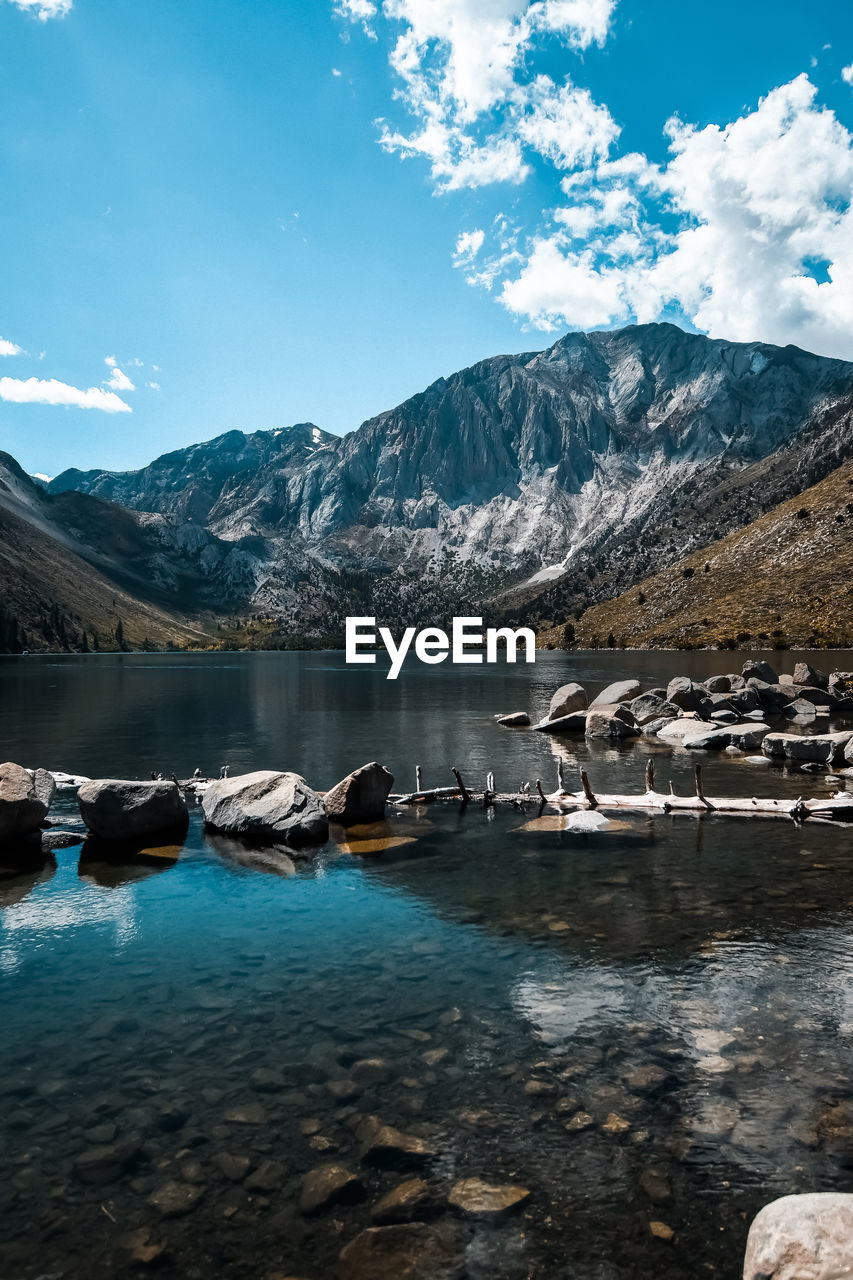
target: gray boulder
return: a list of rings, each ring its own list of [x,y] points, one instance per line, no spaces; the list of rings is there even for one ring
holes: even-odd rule
[[[320,796],[312,790],[301,776],[290,772],[259,771],[215,781],[207,789],[201,801],[205,820],[214,829],[260,841],[269,840],[295,846],[324,842],[328,837],[328,819]]]
[[[783,713],[786,718],[802,721],[813,721],[816,717],[816,711],[815,704],[805,699],[796,698],[786,706]]]
[[[573,712],[586,709],[588,704],[587,694],[583,687],[574,681],[559,688],[552,697],[549,708],[549,719],[554,719],[568,715]]]
[[[13,841],[21,839],[37,830],[47,815],[49,805],[39,794],[34,777],[24,768],[11,762],[0,765],[0,840]]]
[[[744,685],[741,689],[734,690],[728,695],[727,700],[735,709],[744,714],[756,710],[760,709],[760,701],[757,692],[752,688],[748,688]]]
[[[780,714],[789,703],[795,699],[796,693],[794,685],[784,685],[778,682],[766,682],[757,677],[750,677],[747,682],[747,688],[752,690],[756,694],[761,708],[772,714]]]
[[[710,694],[730,693],[732,686],[730,677],[726,675],[719,675],[713,676],[703,681],[704,686]]]
[[[586,737],[596,739],[621,739],[638,735],[640,731],[629,709],[621,704],[612,704],[595,707],[594,703],[587,716],[585,730]]]
[[[838,671],[833,673],[829,676],[828,685],[829,692],[841,699],[846,699],[853,695],[853,672]]]
[[[81,816],[88,829],[95,835],[106,840],[129,840],[162,832],[185,831],[189,818],[184,798],[177,785],[170,781],[133,781],[113,779],[102,779],[85,782],[78,790],[78,802]]]
[[[713,729],[708,728],[695,735],[682,738],[684,748],[712,750],[732,747],[742,751],[751,751],[759,747],[764,738],[770,731],[769,725],[761,723],[741,723]]]
[[[848,764],[853,764],[853,737],[847,743],[844,750],[844,759]]]
[[[853,738],[853,730],[813,735],[770,733],[763,740],[762,749],[765,754],[774,757],[782,757],[798,762],[833,764],[841,761]]]
[[[748,682],[752,678],[771,684],[775,684],[779,682],[779,677],[773,668],[765,661],[754,661],[750,660],[745,663],[742,669],[743,678]]]
[[[686,738],[694,737],[706,730],[707,726],[699,719],[693,716],[685,716],[671,721],[658,731],[658,736],[666,741],[679,742]]]
[[[793,683],[797,685],[805,685],[823,689],[829,689],[829,676],[805,662],[799,662],[794,666],[793,677]]]
[[[393,775],[382,765],[376,762],[371,762],[355,770],[324,795],[323,803],[328,819],[345,826],[376,821],[384,818],[387,799],[394,781]]]
[[[671,680],[667,688],[667,700],[683,710],[692,711],[699,711],[703,701],[708,697],[708,691],[706,687],[693,681],[689,677],[680,676]]]
[[[578,711],[551,720],[547,718],[533,726],[534,730],[557,735],[563,733],[567,734],[576,733],[584,734],[585,730],[588,712],[584,711]]]
[[[668,716],[663,716],[652,721],[648,722],[642,726],[642,734],[649,737],[658,736],[662,730],[671,724],[676,722],[677,718]]]
[[[608,686],[589,704],[591,708],[597,709],[631,701],[641,694],[641,686],[638,681],[630,679],[612,683]]]
[[[57,784],[52,774],[45,769],[36,769],[29,772],[32,779],[35,792],[38,799],[44,804],[49,811],[55,797],[57,789]]]
[[[656,719],[663,717],[674,717],[679,715],[679,707],[654,694],[646,693],[626,704],[630,710],[637,724],[643,726]]]
[[[763,1207],[754,1219],[749,1231],[742,1280],[851,1280],[853,1276],[853,1195],[840,1193],[811,1193],[782,1197]]]
[[[520,711],[503,715],[499,715],[495,717],[497,723],[506,727],[525,727],[530,725],[530,720],[528,712]]]
[[[815,686],[791,686],[793,697],[811,702],[813,705],[827,707],[832,711],[837,706],[839,699],[829,691]]]

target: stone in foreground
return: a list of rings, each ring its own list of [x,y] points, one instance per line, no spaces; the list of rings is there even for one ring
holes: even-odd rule
[[[327,1164],[310,1171],[304,1179],[299,1201],[299,1209],[306,1215],[317,1213],[333,1204],[357,1199],[363,1191],[362,1183],[358,1176],[344,1166],[336,1164]]]
[[[799,762],[817,762],[827,764],[838,763],[853,740],[853,730],[814,735],[805,735],[778,733],[772,733],[765,736],[761,747],[765,754],[775,757],[783,757]]]
[[[464,1273],[459,1254],[447,1234],[423,1223],[413,1223],[368,1228],[346,1245],[339,1255],[339,1280],[455,1280]]]
[[[205,821],[215,829],[257,841],[272,840],[295,846],[324,842],[328,837],[328,820],[322,801],[301,776],[290,772],[259,771],[212,782],[204,795],[202,804]]]
[[[10,762],[0,765],[0,840],[19,840],[36,831],[47,814],[48,806],[40,796],[35,779],[22,767]]]
[[[187,808],[178,786],[172,781],[131,781],[115,779],[101,779],[84,783],[78,790],[78,803],[82,819],[91,833],[105,840],[130,840],[162,832],[185,831],[189,820]]]
[[[853,1195],[840,1193],[813,1193],[782,1197],[765,1206],[755,1218],[749,1232],[742,1280],[846,1280],[853,1275]]]
[[[371,762],[356,769],[325,794],[323,802],[328,818],[332,821],[345,826],[381,820],[385,814],[386,801],[394,781],[393,775],[382,765],[376,762]]]
[[[497,1220],[519,1209],[531,1196],[527,1188],[511,1184],[495,1185],[489,1184],[477,1178],[468,1178],[456,1183],[451,1189],[448,1199],[449,1205],[465,1216]]]
[[[436,1149],[425,1140],[415,1135],[403,1133],[384,1123],[376,1116],[368,1116],[357,1128],[356,1135],[361,1144],[361,1158],[365,1163],[382,1167],[409,1167],[421,1165],[437,1154]]]

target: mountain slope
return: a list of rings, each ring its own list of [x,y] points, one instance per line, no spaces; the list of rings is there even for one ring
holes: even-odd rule
[[[579,647],[606,645],[611,635],[616,644],[631,647],[687,647],[767,645],[777,647],[844,647],[853,645],[853,461],[846,462],[820,483],[780,505],[761,518],[640,583],[618,597],[592,607],[572,623],[574,643]],[[564,625],[543,632],[540,643],[564,645],[567,639]]]
[[[99,555],[77,543],[72,533],[59,522],[39,489],[8,455],[0,453],[0,651],[112,649],[207,643],[209,639],[200,627],[154,599],[143,600],[131,588],[132,575],[104,572],[86,558],[86,551],[95,561]],[[119,561],[122,541],[127,545],[127,526],[133,526],[133,516],[117,508],[100,513],[117,525],[112,559]],[[69,495],[75,508],[101,508],[104,504],[81,495]]]
[[[158,513],[176,529],[204,527],[216,540],[250,545],[254,564],[246,576],[247,604],[299,619],[298,583],[305,575],[319,579],[321,592],[334,591],[334,572],[381,573],[404,585],[450,554],[505,586],[526,584],[517,600],[538,597],[594,558],[605,581],[608,561],[616,567],[610,593],[649,570],[648,555],[677,560],[694,542],[717,537],[710,511],[697,520],[697,490],[737,488],[740,475],[817,426],[853,393],[853,365],[786,348],[711,340],[664,323],[601,333],[567,335],[543,353],[495,357],[445,379],[339,440],[308,424],[247,436],[237,432],[166,455],[137,473],[66,472],[50,485],[52,494],[73,488],[115,499],[136,510]],[[642,532],[652,526],[669,530],[653,547]],[[818,476],[790,473],[786,482],[803,487]]]

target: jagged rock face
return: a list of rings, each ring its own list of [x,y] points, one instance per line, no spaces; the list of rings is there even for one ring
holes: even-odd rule
[[[516,571],[558,575],[573,550],[637,518],[678,480],[715,462],[741,466],[774,452],[823,409],[853,389],[853,365],[786,348],[715,341],[664,324],[637,326],[609,333],[571,334],[541,354],[495,357],[433,384],[427,390],[340,440],[305,424],[278,432],[229,433],[212,442],[177,451],[134,473],[66,472],[51,484],[52,491],[75,487],[131,506],[202,524],[221,540],[261,537],[260,560],[282,567],[308,552],[333,563],[368,566],[416,565],[449,548],[466,558]]]

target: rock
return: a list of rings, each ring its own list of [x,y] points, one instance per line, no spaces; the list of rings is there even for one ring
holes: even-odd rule
[[[754,1219],[749,1232],[742,1280],[842,1280],[853,1275],[853,1195],[840,1193],[811,1193],[781,1197],[763,1207]]]
[[[747,661],[742,668],[742,676],[747,682],[752,678],[771,684],[777,684],[780,679],[772,667],[766,661]]]
[[[376,762],[371,762],[353,771],[323,796],[323,803],[329,820],[345,826],[376,821],[384,818],[387,799],[394,781],[393,775],[382,765]]]
[[[357,1127],[356,1136],[361,1144],[361,1159],[365,1163],[381,1167],[417,1167],[436,1155],[436,1150],[429,1142],[417,1136],[403,1133],[381,1121],[378,1117],[368,1116]]]
[[[791,689],[793,697],[813,703],[818,708],[825,708],[829,711],[836,709],[840,700],[831,693],[822,689],[810,686],[792,686]]]
[[[548,719],[556,719],[587,708],[588,702],[586,691],[580,684],[573,682],[562,686],[555,693],[550,701]],[[621,699],[613,699],[617,702]]]
[[[357,1060],[349,1069],[349,1075],[356,1084],[363,1087],[369,1087],[389,1082],[394,1074],[388,1063],[381,1058]]]
[[[709,694],[722,694],[729,693],[732,688],[731,678],[726,675],[718,675],[706,679],[703,683]]]
[[[612,825],[612,821],[599,812],[592,810],[579,810],[566,816],[564,823],[564,829],[582,833],[593,833],[603,830]]]
[[[156,1189],[149,1197],[148,1202],[166,1218],[182,1216],[192,1211],[204,1195],[205,1189],[203,1185],[186,1183],[173,1180]]]
[[[31,775],[36,796],[45,806],[48,812],[56,795],[57,784],[52,774],[44,769],[39,768],[32,771]]]
[[[138,1145],[132,1143],[103,1144],[89,1149],[76,1158],[74,1162],[75,1173],[82,1181],[94,1185],[106,1185],[117,1180],[132,1166],[136,1159],[139,1151]]]
[[[637,725],[644,726],[654,720],[664,717],[672,718],[679,716],[679,707],[653,694],[647,693],[634,699],[627,705]]]
[[[593,1127],[595,1123],[593,1117],[588,1113],[584,1111],[579,1111],[565,1124],[564,1128],[570,1133],[581,1132],[589,1129]]]
[[[378,1225],[409,1222],[430,1216],[437,1212],[440,1206],[439,1200],[426,1181],[420,1178],[413,1178],[402,1183],[385,1194],[371,1209],[371,1218]]]
[[[675,1234],[674,1230],[665,1223],[658,1221],[649,1221],[649,1228],[652,1235],[665,1241],[670,1242],[674,1240]]]
[[[228,1124],[238,1124],[252,1126],[267,1125],[268,1117],[264,1108],[258,1103],[251,1102],[246,1104],[236,1106],[228,1109],[223,1116],[223,1121]]]
[[[824,690],[829,690],[829,676],[805,662],[799,662],[795,665],[792,678],[795,685],[805,685]]]
[[[142,782],[113,779],[101,779],[84,783],[78,790],[78,802],[82,819],[93,834],[105,840],[129,840],[158,833],[186,831],[189,819],[188,810],[178,786],[172,781],[152,781]]]
[[[615,1113],[609,1113],[602,1125],[602,1131],[611,1135],[620,1135],[626,1132],[631,1128],[631,1122]]]
[[[566,733],[577,733],[581,734],[585,732],[588,714],[586,711],[577,711],[565,716],[559,717],[553,720],[546,719],[539,722],[532,727],[537,731],[555,734]]]
[[[760,700],[758,694],[754,688],[743,687],[745,688],[733,691],[727,697],[727,702],[743,715],[760,709]]]
[[[853,764],[853,737],[846,745],[844,752],[844,759],[848,764]]]
[[[589,704],[590,709],[594,708],[609,707],[614,704],[629,702],[641,694],[641,686],[638,681],[629,679],[610,684]]]
[[[0,765],[0,841],[16,841],[29,835],[38,829],[48,812],[48,805],[38,796],[34,779],[25,768],[10,762]]]
[[[73,847],[82,843],[85,837],[83,832],[77,832],[62,830],[44,831],[41,836],[41,847],[43,852],[47,853]]]
[[[796,719],[802,721],[810,721],[815,719],[816,715],[815,704],[805,699],[796,698],[785,706],[783,714],[790,719]]]
[[[462,1272],[457,1252],[447,1238],[434,1227],[416,1221],[415,1223],[367,1228],[342,1249],[339,1258],[339,1280],[455,1280]]]
[[[226,1152],[218,1152],[212,1158],[212,1162],[225,1178],[233,1182],[242,1182],[248,1174],[252,1163],[249,1157],[245,1155]]]
[[[752,690],[756,695],[761,709],[772,714],[780,714],[789,703],[794,700],[795,695],[793,686],[776,683],[764,682],[752,676],[747,683],[747,690]]]
[[[588,738],[619,739],[638,735],[640,731],[634,722],[633,717],[628,708],[617,704],[595,706],[594,703],[587,716],[584,735]]]
[[[645,724],[642,728],[642,732],[643,736],[651,737],[658,736],[662,730],[671,724],[675,723],[677,718],[665,716],[654,720]]]
[[[681,717],[670,722],[657,731],[657,736],[667,742],[679,742],[690,737],[695,737],[704,732],[708,731],[707,726],[701,721],[696,718]]]
[[[671,1198],[672,1194],[669,1184],[661,1173],[653,1169],[649,1169],[644,1171],[640,1178],[640,1187],[651,1200],[656,1203],[662,1203]]]
[[[303,1214],[309,1215],[319,1212],[333,1204],[345,1201],[351,1202],[359,1197],[363,1192],[363,1185],[358,1175],[342,1165],[334,1164],[327,1164],[310,1171],[304,1178],[299,1200],[299,1207]]]
[[[519,1209],[530,1197],[529,1189],[513,1184],[493,1185],[476,1178],[468,1178],[454,1184],[448,1196],[449,1205],[464,1216],[496,1221]]]
[[[833,764],[839,762],[853,740],[853,730],[813,735],[805,735],[778,733],[766,734],[762,744],[762,750],[767,756],[782,757],[799,762],[817,762],[823,764]]]
[[[259,1092],[273,1093],[282,1091],[289,1086],[282,1072],[274,1069],[261,1067],[254,1070],[250,1075],[248,1081],[250,1087]]]
[[[266,1159],[259,1165],[257,1169],[246,1178],[244,1185],[247,1190],[259,1190],[265,1192],[270,1192],[280,1189],[286,1177],[286,1169],[280,1162],[273,1159]]]
[[[215,829],[257,840],[281,840],[292,846],[324,842],[328,837],[328,819],[321,799],[298,774],[286,772],[259,771],[212,782],[203,796],[202,807],[206,822]]]
[[[498,724],[507,727],[525,727],[530,725],[530,719],[528,713],[524,711],[520,711],[494,717]]]
[[[683,745],[686,749],[702,749],[711,750],[732,747],[742,751],[753,750],[760,746],[765,736],[770,733],[770,726],[763,723],[740,723],[714,729],[708,729],[682,739]]]
[[[699,684],[684,676],[680,676],[671,680],[667,688],[667,701],[685,710],[692,711],[698,711],[704,699],[708,697],[708,691],[706,686]]]

